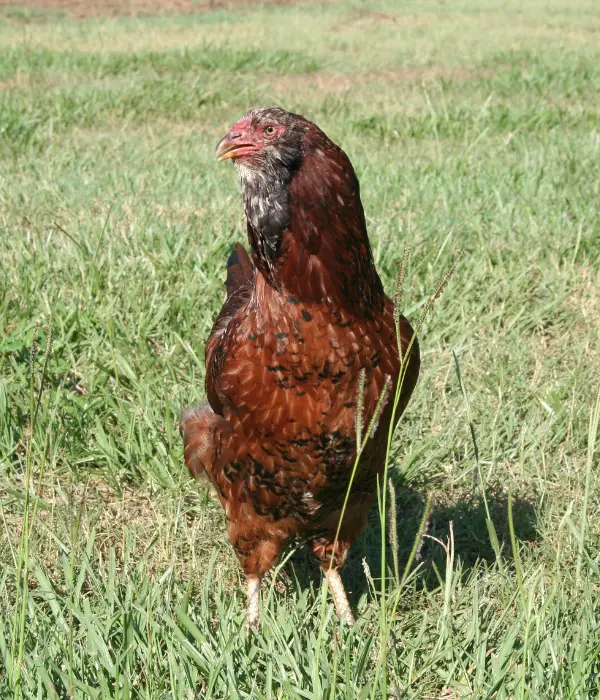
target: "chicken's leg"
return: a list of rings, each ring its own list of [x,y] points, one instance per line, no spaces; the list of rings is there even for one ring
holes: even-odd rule
[[[338,569],[329,568],[325,570],[325,576],[332,595],[333,600],[336,611],[341,620],[347,624],[353,625],[355,622]]]
[[[256,575],[247,575],[247,624],[250,629],[254,631],[258,629],[259,619],[260,580],[260,577]]]

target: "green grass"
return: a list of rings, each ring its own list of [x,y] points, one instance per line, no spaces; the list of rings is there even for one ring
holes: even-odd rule
[[[71,19],[67,15],[5,10],[0,26],[0,607],[0,698],[383,698],[445,699],[600,698],[600,484],[596,444],[600,355],[600,11],[592,0],[532,0],[526,4],[468,0],[366,4],[359,2],[223,10],[187,16]],[[203,398],[203,346],[222,299],[225,259],[235,241],[245,241],[245,225],[234,172],[214,159],[214,146],[231,122],[252,105],[276,103],[314,119],[350,156],[358,172],[377,266],[390,294],[406,240],[412,245],[401,306],[413,321],[458,251],[467,251],[421,334],[422,372],[418,388],[393,442],[390,472],[395,485],[397,537],[399,568],[388,545],[386,603],[381,598],[381,527],[376,509],[343,574],[359,617],[355,629],[340,629],[328,599],[323,620],[319,574],[305,551],[296,552],[264,587],[262,632],[252,637],[243,629],[244,597],[238,565],[227,541],[220,505],[184,471],[177,419],[181,406]],[[417,564],[400,583],[417,537]]]

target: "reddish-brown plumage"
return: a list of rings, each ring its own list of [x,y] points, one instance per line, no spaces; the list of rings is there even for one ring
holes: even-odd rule
[[[186,465],[196,477],[204,470],[215,485],[228,519],[228,534],[246,574],[261,576],[273,566],[285,545],[297,536],[309,539],[321,566],[329,566],[333,542],[356,454],[356,404],[360,370],[365,369],[364,421],[368,424],[389,375],[393,393],[400,368],[392,302],[385,295],[373,263],[356,176],[346,155],[311,122],[274,108],[251,111],[241,123],[244,130],[231,131],[218,153],[233,151],[230,143],[258,144],[254,152],[236,161],[242,181],[253,262],[239,243],[228,263],[227,298],[206,347],[206,391],[209,404],[187,410],[181,419]],[[393,401],[388,401],[373,437],[368,442],[358,468],[332,565],[339,567],[362,528],[375,497],[377,475],[382,473]],[[418,344],[413,343],[396,418],[401,415],[415,386],[419,369]],[[400,324],[403,351],[414,333],[402,316]],[[269,176],[287,180],[285,188],[269,189]],[[288,159],[285,171],[277,170],[282,151]],[[268,126],[278,129],[271,143]],[[269,218],[269,203],[279,218]]]

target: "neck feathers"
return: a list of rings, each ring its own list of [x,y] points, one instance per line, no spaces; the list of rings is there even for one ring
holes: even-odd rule
[[[275,165],[258,171],[238,164],[248,226],[248,233],[255,264],[272,288],[305,302],[327,303],[360,315],[370,315],[381,308],[385,299],[382,286],[376,271],[367,234],[358,181],[348,157],[328,139],[308,149],[298,169],[292,170]]]
[[[267,170],[250,168],[240,164],[237,167],[244,202],[244,206],[248,227],[248,234],[257,267],[266,276],[271,276],[274,271],[275,264],[281,253],[281,245],[285,231],[289,228],[290,218],[289,187],[290,174],[287,169],[274,167]]]

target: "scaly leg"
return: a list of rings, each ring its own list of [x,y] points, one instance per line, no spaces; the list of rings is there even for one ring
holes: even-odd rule
[[[250,629],[255,631],[258,629],[259,621],[259,610],[260,588],[260,577],[256,575],[247,575],[247,624]]]
[[[276,562],[282,549],[287,542],[283,539],[268,539],[269,531],[261,528],[262,522],[255,518],[256,522],[248,524],[248,520],[230,520],[228,524],[228,534],[236,552],[246,576],[247,592],[247,626],[253,630],[257,630],[259,623],[260,584],[262,578],[273,566]]]
[[[325,576],[332,595],[333,600],[336,611],[341,620],[347,624],[353,625],[355,622],[338,569],[329,568],[325,570]]]

